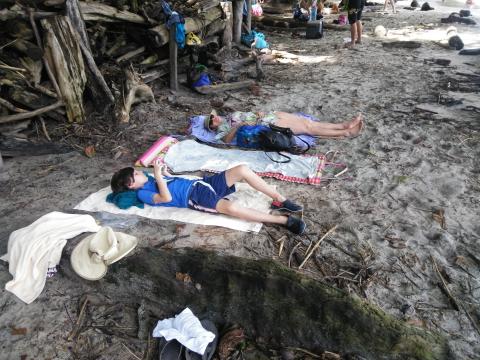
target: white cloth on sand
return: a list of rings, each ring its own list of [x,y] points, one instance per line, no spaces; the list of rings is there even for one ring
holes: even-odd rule
[[[179,314],[174,317],[158,321],[156,326],[153,331],[153,337],[164,337],[168,341],[175,339],[189,349],[201,355],[203,355],[209,343],[213,341],[215,337],[215,334],[203,328],[199,319],[193,314],[191,310],[187,307]]]
[[[33,302],[41,293],[45,285],[48,268],[54,267],[59,264],[66,240],[74,237],[84,232],[97,232],[100,228],[91,215],[68,214],[59,212],[52,212],[43,216],[28,226],[14,231],[9,237],[7,254],[3,255],[0,259],[9,262],[9,271],[14,278],[5,284],[5,289],[11,292],[27,304]]]
[[[176,173],[202,170],[219,172],[224,171],[237,165],[245,164],[256,173],[277,173],[285,176],[305,179],[315,177],[320,161],[319,157],[313,156],[304,156],[288,154],[292,161],[285,163],[281,163],[275,162],[268,158],[264,151],[247,151],[239,149],[222,149],[202,144],[192,140],[185,140],[171,146],[165,157],[164,161],[171,170]],[[283,161],[287,159],[273,152],[268,154],[273,158],[279,161]]]
[[[116,205],[106,202],[106,197],[111,191],[110,187],[106,187],[89,196],[74,208],[80,210],[95,212],[103,211],[116,214],[130,214],[158,220],[172,220],[186,223],[190,223],[204,225],[219,226],[241,231],[259,232],[263,224],[256,222],[249,222],[240,219],[218,214],[211,214],[186,208],[182,208],[155,206],[145,205],[144,209],[133,206],[125,210],[120,209]],[[271,199],[265,195],[255,190],[246,184],[241,183],[236,185],[236,192],[228,196],[230,200],[235,201],[242,206],[268,213]],[[181,176],[187,178],[199,178],[191,176]]]

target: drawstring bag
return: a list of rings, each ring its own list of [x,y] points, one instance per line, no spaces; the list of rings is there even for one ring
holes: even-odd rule
[[[263,33],[252,30],[250,33],[246,34],[242,34],[241,38],[241,42],[247,46],[251,47],[254,42],[255,42],[255,48],[258,49],[262,49],[270,47],[268,43],[265,39],[265,35]]]
[[[253,3],[251,10],[253,16],[258,16],[258,17],[263,15],[263,10],[260,4],[258,3],[254,4]]]
[[[340,25],[346,25],[347,23],[347,16],[343,14],[341,14],[340,16],[339,14],[338,23]]]

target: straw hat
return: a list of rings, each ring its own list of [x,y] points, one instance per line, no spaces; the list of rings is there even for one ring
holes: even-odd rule
[[[88,280],[97,280],[105,276],[107,270],[107,266],[121,259],[134,249],[138,242],[136,237],[119,232],[115,232],[109,227],[103,227],[96,233],[88,236],[81,240],[72,252],[70,260],[73,270],[81,277]]]
[[[216,110],[214,109],[212,109],[209,116],[206,117],[204,121],[204,127],[209,130],[211,130],[210,127],[210,120],[212,115],[214,116],[218,116],[218,114]]]

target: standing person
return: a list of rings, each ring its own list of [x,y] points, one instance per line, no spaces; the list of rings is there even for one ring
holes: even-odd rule
[[[301,218],[290,215],[277,215],[264,213],[254,209],[244,207],[225,198],[236,191],[235,184],[239,182],[244,181],[258,191],[263,193],[272,199],[271,209],[288,211],[292,213],[301,212],[304,208],[287,199],[245,165],[239,165],[213,176],[206,176],[202,179],[194,180],[178,177],[172,177],[161,163],[154,162],[154,177],[149,176],[131,167],[124,168],[116,172],[111,178],[111,188],[114,194],[134,190],[139,201],[152,206],[159,206],[185,208],[212,213],[220,213],[248,221],[278,224],[283,226],[293,233],[301,235],[305,232],[306,224]]]
[[[351,42],[346,44],[346,47],[350,48],[354,48],[355,44],[361,44],[362,42],[361,35],[362,37],[362,29],[363,31],[361,20],[362,12],[364,7],[365,1],[363,0],[349,0],[347,8],[348,10],[348,18],[350,26],[351,34]]]
[[[392,8],[392,12],[395,13],[396,13],[395,4],[395,0],[385,0],[384,7],[384,11],[388,10],[387,9],[387,5],[390,4]]]

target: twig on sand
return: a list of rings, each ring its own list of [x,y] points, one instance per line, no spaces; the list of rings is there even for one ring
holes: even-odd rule
[[[300,263],[299,269],[301,269],[303,267],[310,257],[315,251],[323,240],[329,235],[335,231],[338,225],[335,225],[322,236],[313,247],[310,251],[310,252],[306,254],[305,258],[301,264]]]
[[[80,329],[83,323],[85,316],[85,310],[87,305],[89,301],[89,298],[87,297],[82,304],[80,312],[74,327],[70,333],[67,339],[69,341],[71,341],[77,336]]]
[[[460,309],[456,299],[454,297],[451,293],[441,273],[435,260],[433,256],[431,254],[431,259],[435,269],[441,281],[441,284],[439,284],[446,294],[455,310],[459,311]]]
[[[302,243],[303,242],[298,242],[292,249],[289,255],[288,262],[288,267],[291,267],[291,262],[293,255],[295,252],[296,248],[300,246]]]
[[[139,360],[143,360],[134,353],[132,353],[134,352],[127,347],[129,346],[127,346],[122,342],[121,344],[125,347],[128,352],[136,359]]]

